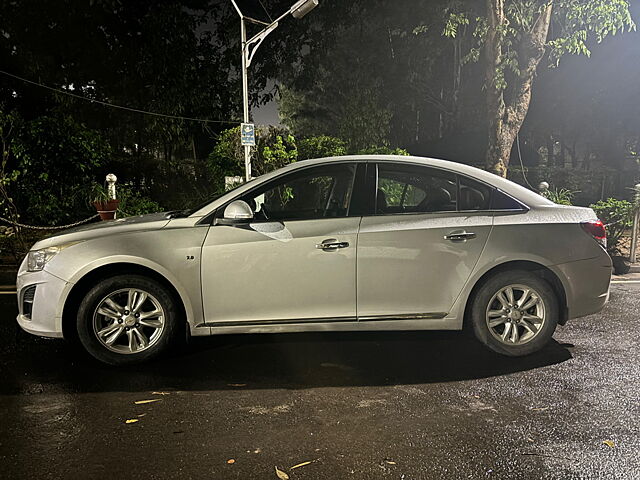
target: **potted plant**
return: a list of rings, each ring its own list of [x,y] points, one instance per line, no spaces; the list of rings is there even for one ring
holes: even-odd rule
[[[92,186],[90,198],[90,203],[92,203],[100,216],[101,220],[111,220],[115,219],[119,203],[119,199],[110,199],[106,188],[102,185],[96,183]]]

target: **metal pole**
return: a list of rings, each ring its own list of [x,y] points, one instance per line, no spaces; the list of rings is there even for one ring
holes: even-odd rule
[[[241,17],[241,32],[242,66],[241,64],[242,74],[243,100],[243,123],[249,123],[249,111],[248,88],[248,74],[247,63],[246,40],[247,42],[246,33],[246,28],[244,18]],[[251,179],[251,173],[250,146],[246,145],[244,147],[245,173],[245,178],[247,182]]]
[[[635,211],[632,234],[630,253],[630,262],[635,263],[636,259],[636,255],[638,242],[638,238],[640,225],[640,184],[636,184],[634,188],[635,192],[634,203]]]

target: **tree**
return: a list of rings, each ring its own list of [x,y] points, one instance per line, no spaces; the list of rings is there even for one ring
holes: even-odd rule
[[[511,150],[529,109],[533,84],[538,66],[548,50],[551,64],[557,64],[564,54],[590,54],[590,41],[601,42],[607,35],[635,28],[627,0],[486,0],[486,18],[477,20],[484,52],[485,83],[488,129],[488,146],[486,156],[486,168],[494,173],[506,177]],[[551,24],[557,25],[553,35],[549,34]]]

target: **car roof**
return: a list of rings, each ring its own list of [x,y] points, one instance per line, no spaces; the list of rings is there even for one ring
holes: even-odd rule
[[[192,216],[202,216],[214,209],[227,202],[230,198],[238,195],[258,184],[291,171],[317,164],[325,164],[337,162],[387,162],[411,164],[417,164],[461,174],[491,185],[514,197],[529,207],[554,205],[552,202],[533,191],[511,181],[481,169],[465,164],[435,158],[399,155],[388,155],[367,154],[363,155],[350,155],[301,160],[261,176],[245,186],[240,187],[222,196],[196,212]]]

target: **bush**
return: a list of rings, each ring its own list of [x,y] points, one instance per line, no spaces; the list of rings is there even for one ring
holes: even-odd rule
[[[224,192],[225,186],[225,176],[239,176],[244,174],[244,157],[243,148],[240,142],[240,127],[235,127],[221,132],[214,147],[207,160],[207,165],[211,181],[211,185],[213,193],[220,193]]]
[[[162,206],[148,197],[135,190],[131,186],[125,185],[117,185],[116,196],[120,202],[118,208],[118,217],[124,217],[135,216],[158,212],[160,212],[164,210]]]
[[[323,135],[303,139],[298,144],[299,160],[307,159],[329,157],[347,155],[347,145],[345,141],[339,138]]]
[[[55,225],[80,219],[91,213],[85,201],[86,186],[110,155],[110,148],[97,132],[89,129],[67,116],[43,116],[27,122],[14,113],[3,112],[0,107],[0,129],[6,149],[3,153],[2,184],[6,193],[3,207],[14,209],[14,216],[34,225]]]
[[[263,160],[261,161],[252,166],[257,170],[257,174],[264,174],[282,167],[297,161],[298,157],[298,150],[296,145],[295,138],[289,134],[287,135],[275,135],[275,140],[268,143],[262,147],[262,155],[257,155],[255,160]]]
[[[610,255],[619,255],[620,251],[618,247],[619,242],[625,231],[632,226],[633,208],[633,204],[629,201],[612,198],[605,200],[601,200],[590,206],[595,212],[598,217],[605,225],[607,233],[607,249]]]
[[[398,148],[393,148],[386,146],[373,146],[363,149],[357,151],[356,154],[363,155],[371,154],[374,155],[396,155],[409,156],[410,154],[406,149]]]
[[[576,192],[563,188],[551,188],[542,194],[546,197],[546,198],[555,203],[561,205],[572,205],[573,198]]]

